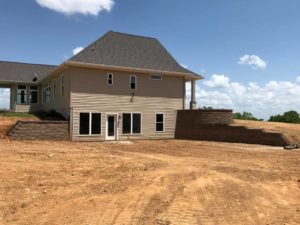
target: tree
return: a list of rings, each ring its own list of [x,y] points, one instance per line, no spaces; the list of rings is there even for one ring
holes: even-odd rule
[[[236,112],[238,113],[234,113],[234,119],[246,120],[261,121],[263,120],[261,119],[259,119],[253,116],[252,113],[248,112],[242,112],[244,113]]]
[[[272,122],[276,122],[293,123],[300,123],[300,116],[298,112],[293,110],[286,112],[282,115],[279,114],[271,116],[269,120],[268,121]]]

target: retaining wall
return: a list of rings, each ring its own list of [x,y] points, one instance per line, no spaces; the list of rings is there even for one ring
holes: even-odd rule
[[[8,132],[8,136],[13,139],[18,140],[69,140],[69,123],[65,121],[18,121],[14,127]]]
[[[233,121],[233,115],[232,110],[179,110],[177,116],[177,120],[176,124],[175,139],[194,140],[217,141],[222,142],[240,143],[257,144],[276,146],[285,146],[289,144],[288,140],[283,134],[279,133],[275,133],[267,132],[262,129],[250,129],[246,127],[242,126],[231,125]]]

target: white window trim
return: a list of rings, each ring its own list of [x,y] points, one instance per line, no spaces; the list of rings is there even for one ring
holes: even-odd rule
[[[113,73],[108,73],[107,76],[107,85],[111,85],[110,86],[114,84],[114,77]],[[109,77],[111,74],[112,80],[111,78],[112,82],[111,84],[109,84]]]
[[[30,91],[28,87],[28,85],[24,84],[17,84],[17,89],[16,104],[19,105],[26,105],[30,104],[27,102],[30,101],[29,99],[28,90],[29,90],[29,95],[30,93]],[[17,98],[18,100],[18,91],[21,90],[25,90],[26,92],[26,96],[25,100],[26,102],[24,103],[18,103]],[[19,89],[19,86],[24,86],[27,88],[23,89]]]
[[[121,113],[122,117],[122,121],[121,125],[122,123],[121,130],[121,135],[125,136],[127,135],[136,136],[134,135],[138,136],[143,134],[143,117],[142,113],[138,112],[123,112]],[[133,114],[140,114],[141,118],[141,126],[140,133],[134,133],[132,132],[133,124]],[[123,133],[123,114],[130,114],[131,116],[131,126],[130,133]]]
[[[37,88],[36,90],[31,90],[31,86],[33,86],[35,85],[30,85],[29,88],[29,104],[33,104],[34,105],[39,104],[39,87],[37,86],[34,87],[38,87]],[[37,102],[35,103],[31,103],[31,98],[30,100],[31,95],[31,91],[37,92]]]
[[[99,137],[103,135],[102,128],[102,113],[100,112],[79,112],[78,115],[78,136],[83,137]],[[88,113],[89,115],[89,134],[80,134],[80,114],[82,113]],[[100,134],[92,134],[92,114],[95,113],[100,114]]]
[[[130,90],[135,91],[137,90],[137,76],[135,75],[130,75],[129,82]],[[132,89],[131,86],[131,77],[135,77],[135,89]]]
[[[163,75],[155,75],[153,74],[149,76],[150,80],[157,81],[161,81],[163,79],[162,76]],[[158,76],[161,78],[159,79],[153,79],[152,76]]]
[[[155,122],[154,124],[156,126],[154,127],[155,131],[155,133],[165,133],[165,113],[162,113],[159,112],[155,113],[154,123]],[[157,123],[158,123],[156,119],[157,119],[157,115],[160,114],[164,115],[163,116],[163,131],[157,131],[156,127]],[[161,123],[160,121],[159,123]]]

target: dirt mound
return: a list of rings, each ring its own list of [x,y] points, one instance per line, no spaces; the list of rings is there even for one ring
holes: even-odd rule
[[[259,121],[239,120],[234,120],[234,124],[245,126],[251,128],[260,128],[270,132],[277,132],[282,133],[288,138],[290,142],[296,144],[300,144],[300,124],[294,124],[275,122],[267,122]]]

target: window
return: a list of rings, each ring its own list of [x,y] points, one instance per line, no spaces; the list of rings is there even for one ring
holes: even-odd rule
[[[131,75],[130,78],[130,89],[132,90],[136,90],[137,86],[137,77],[135,75]]]
[[[101,134],[101,113],[80,113],[79,120],[80,120],[79,125],[79,134],[82,135],[97,135]]]
[[[18,85],[17,90],[17,104],[26,104],[27,102],[27,86],[25,85]]]
[[[157,113],[156,116],[156,123],[155,121],[156,128],[156,132],[164,132],[164,114],[160,113]]]
[[[107,84],[109,85],[113,85],[113,74],[108,74],[107,77]]]
[[[42,101],[43,103],[47,103],[51,102],[52,98],[52,86],[51,82],[47,81],[49,82],[44,83],[42,86]]]
[[[160,75],[151,75],[150,78],[152,80],[162,80],[162,76]]]
[[[139,113],[123,113],[122,120],[122,130],[123,134],[140,134],[141,132],[141,114]]]
[[[30,103],[35,104],[39,103],[38,102],[38,87],[36,86],[30,86]]]
[[[55,100],[56,96],[56,79],[54,79],[53,82],[53,100]]]
[[[61,74],[61,96],[64,96],[64,74]]]

